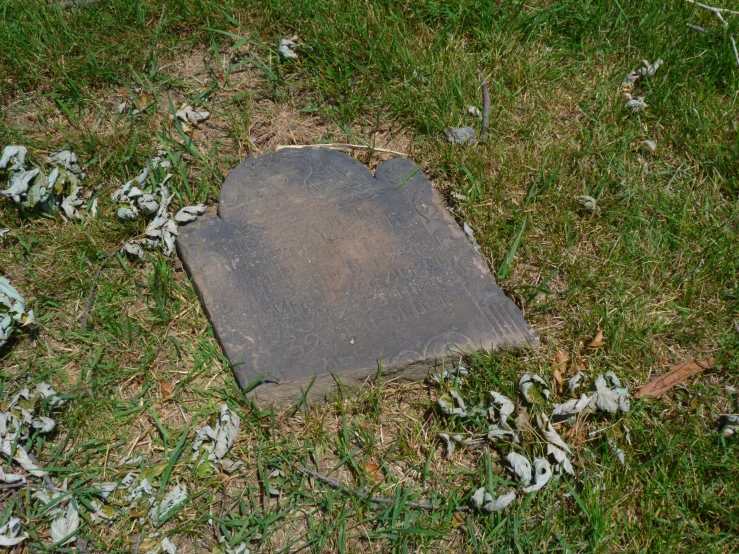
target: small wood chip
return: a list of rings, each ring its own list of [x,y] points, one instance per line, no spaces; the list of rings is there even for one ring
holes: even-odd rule
[[[647,396],[658,398],[675,386],[693,376],[713,367],[713,360],[709,358],[699,360],[691,360],[682,362],[675,365],[666,373],[655,378],[645,385],[637,392],[636,397],[640,398]]]

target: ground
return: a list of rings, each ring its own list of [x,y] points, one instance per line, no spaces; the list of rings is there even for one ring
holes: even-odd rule
[[[0,352],[1,403],[23,388],[45,381],[68,398],[61,408],[49,409],[58,426],[51,434],[33,434],[31,449],[59,486],[64,480],[83,517],[78,537],[60,550],[110,553],[154,550],[165,535],[183,552],[216,551],[245,542],[253,552],[439,551],[726,552],[739,551],[739,441],[716,432],[719,415],[736,409],[727,386],[739,387],[739,275],[739,121],[737,114],[739,71],[729,37],[739,33],[739,16],[726,12],[727,29],[709,12],[689,2],[575,0],[518,2],[482,0],[372,2],[319,0],[110,0],[64,9],[45,0],[0,0],[0,145],[25,144],[37,159],[66,146],[88,165],[84,191],[99,199],[98,215],[80,221],[29,211],[0,198],[0,227],[12,229],[0,242],[0,270],[26,298],[38,316],[38,326],[18,332]],[[338,397],[326,405],[267,412],[251,405],[238,388],[187,277],[176,258],[152,252],[144,262],[118,254],[94,279],[97,266],[122,242],[143,232],[145,221],[119,222],[109,192],[135,176],[160,147],[173,165],[170,184],[178,207],[205,201],[213,210],[224,174],[240,160],[284,144],[353,143],[402,152],[423,168],[461,224],[470,224],[490,269],[542,338],[539,350],[475,355],[461,362],[472,370],[464,379],[433,384],[370,383],[357,397]],[[556,428],[572,447],[576,477],[561,477],[496,514],[456,511],[482,485],[495,495],[516,485],[504,468],[509,445],[486,443],[447,455],[438,433],[486,434],[487,422],[442,414],[435,400],[455,386],[470,405],[487,400],[490,389],[515,397],[519,377],[535,371],[551,383],[555,355],[566,355],[565,376],[615,372],[632,393],[630,412],[619,417],[579,417]],[[158,523],[121,501],[111,521],[91,522],[91,500],[101,499],[93,484],[121,480],[135,466],[117,467],[124,455],[147,457],[142,466],[163,495],[175,485],[187,488],[188,501]],[[214,422],[223,403],[241,416],[241,430],[229,456],[245,463],[234,473],[195,467],[189,458],[195,430]],[[30,498],[31,487],[1,489],[0,526],[12,513],[31,537],[14,551],[39,552],[50,547],[48,506]],[[678,362],[712,357],[714,367],[657,399],[634,399],[634,391]],[[444,127],[481,125],[468,106],[482,107],[478,68],[488,80],[492,99],[489,137],[472,147],[447,144]],[[642,79],[631,92],[649,105],[637,114],[625,107],[624,74],[660,57],[664,62],[654,76]],[[298,471],[308,465],[355,489],[396,499],[388,506],[330,488]],[[171,118],[184,101],[211,111],[211,118],[189,133]],[[618,437],[626,462],[621,465],[606,439],[627,425],[632,444]],[[294,36],[299,44],[296,60],[279,59],[279,39]],[[369,149],[354,154],[371,169],[391,155]],[[98,286],[87,329],[81,323],[92,283]],[[443,505],[431,513],[404,505],[408,499]],[[532,438],[516,448],[532,457],[542,445]],[[594,197],[596,210],[584,210],[576,196]],[[643,139],[657,142],[653,155],[640,150]],[[601,330],[604,345],[587,347]],[[119,114],[117,106],[129,98],[134,104]]]

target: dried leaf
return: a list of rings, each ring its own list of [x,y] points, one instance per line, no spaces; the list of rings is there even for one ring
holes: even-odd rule
[[[555,416],[564,416],[557,419],[565,419],[570,416],[578,414],[586,407],[587,407],[590,401],[590,397],[583,393],[579,399],[571,399],[564,403],[554,405],[552,415]]]
[[[438,374],[431,374],[429,377],[430,380],[439,384],[443,381],[449,378],[454,377],[458,378],[468,376],[469,370],[462,366],[458,366],[450,370],[444,369]]]
[[[487,435],[487,439],[492,442],[496,442],[500,438],[505,438],[509,437],[515,442],[519,442],[517,433],[507,424],[503,423],[499,423],[495,424],[490,424]]]
[[[451,457],[455,450],[455,443],[459,442],[462,438],[461,435],[457,435],[451,436],[446,433],[439,433],[438,436],[442,441],[446,447],[447,457]]]
[[[570,461],[567,457],[566,453],[562,450],[550,443],[547,446],[547,455],[553,457],[556,463],[555,470],[560,472],[563,471],[572,475],[574,475],[574,470]]]
[[[300,46],[297,43],[290,39],[281,39],[278,50],[280,56],[285,59],[297,59],[298,57],[297,53],[292,49]]]
[[[564,387],[564,381],[559,367],[555,367],[552,373],[552,379],[555,384],[555,391],[559,394],[563,393]]]
[[[28,533],[21,533],[20,519],[11,517],[3,526],[0,526],[0,547],[13,547],[23,542],[29,537]]]
[[[493,405],[497,406],[501,423],[505,424],[509,416],[511,416],[515,411],[515,404],[507,397],[494,391],[490,391]]]
[[[161,502],[154,502],[148,515],[151,520],[156,524],[171,511],[178,506],[188,498],[186,488],[178,485],[164,497]]]
[[[644,100],[643,96],[636,96],[638,97],[628,99],[625,105],[634,113],[637,113],[647,108],[648,104]]]
[[[216,428],[216,438],[214,452],[215,457],[219,459],[224,457],[228,452],[232,446],[238,434],[240,425],[240,419],[236,413],[225,404],[220,407],[220,415],[219,422]]]
[[[656,73],[659,68],[663,63],[663,59],[658,59],[654,64],[650,64],[645,58],[642,62],[642,68],[638,69],[639,74],[643,77],[653,77]]]
[[[74,535],[79,527],[80,521],[79,514],[70,501],[65,512],[52,521],[50,531],[51,538],[53,543],[59,546],[69,543],[74,539]]]
[[[604,335],[603,330],[599,330],[597,334],[593,339],[587,346],[588,348],[592,349],[596,349],[605,346]]]
[[[6,483],[25,483],[25,479],[22,475],[10,473],[6,473],[0,464],[0,481]]]
[[[689,378],[713,367],[713,360],[709,358],[698,360],[694,359],[676,364],[666,373],[655,378],[645,385],[637,392],[636,397],[641,398],[647,396],[658,398],[666,392],[678,384],[683,382]]]
[[[506,458],[513,472],[523,484],[527,484],[531,482],[531,465],[525,457],[515,452],[510,452]]]
[[[529,493],[538,491],[546,485],[552,476],[552,471],[551,466],[545,458],[535,458],[533,465],[534,471],[534,475],[533,477],[534,481],[532,485],[523,488],[524,492]]]
[[[585,375],[582,371],[578,371],[573,377],[568,380],[568,388],[571,393],[575,391],[579,387],[581,379],[585,377]]]
[[[185,103],[181,107],[176,113],[176,116],[181,122],[196,125],[206,120],[210,117],[210,112],[203,109],[197,110],[193,109],[193,107]]]
[[[198,216],[202,215],[205,211],[205,205],[201,204],[200,205],[188,206],[183,208],[174,216],[174,220],[178,223],[185,224],[196,220]]]
[[[467,411],[466,406],[463,400],[455,390],[451,390],[444,395],[443,395],[437,400],[437,404],[445,415],[452,415],[467,416]]]
[[[657,147],[656,142],[649,140],[642,140],[638,145],[638,149],[640,153],[647,154],[655,154]]]
[[[530,373],[525,373],[521,378],[519,382],[519,389],[524,399],[530,404],[542,404],[549,399],[550,393],[548,385],[541,377],[536,374]]]
[[[471,105],[467,107],[467,112],[471,115],[475,117],[480,118],[482,117],[482,114],[479,108],[473,105]]]
[[[169,539],[165,537],[161,543],[161,550],[164,554],[165,551],[168,554],[177,554],[177,547]]]
[[[480,509],[488,513],[502,510],[512,503],[516,497],[515,491],[511,491],[508,493],[495,498],[490,494],[486,492],[484,488],[478,488],[470,500],[470,505],[474,508]]]
[[[144,110],[151,102],[149,97],[144,91],[134,99],[133,103],[136,108],[140,111]]]
[[[369,461],[364,464],[364,469],[368,476],[370,481],[375,482],[379,481],[382,477],[380,465],[374,462]]]
[[[597,203],[596,199],[590,196],[586,195],[581,195],[576,197],[579,202],[581,207],[585,210],[591,212],[595,212],[597,208]]]
[[[739,433],[739,414],[725,414],[720,417],[719,423],[719,432],[725,437],[731,436],[735,433]]]
[[[570,357],[565,353],[557,352],[554,358],[553,367],[558,368],[565,369],[566,365],[570,360]]]
[[[481,247],[475,238],[473,230],[467,222],[463,222],[463,228],[464,232],[472,243],[475,249],[479,251]]]
[[[543,413],[539,416],[537,416],[537,423],[540,430],[548,442],[555,445],[568,453],[571,453],[570,449],[553,428],[546,414]]]
[[[173,385],[164,380],[160,380],[160,385],[162,398],[167,398],[171,396],[173,391]]]

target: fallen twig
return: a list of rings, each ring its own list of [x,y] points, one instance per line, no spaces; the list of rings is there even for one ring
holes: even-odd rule
[[[139,554],[139,551],[142,540],[142,537],[143,531],[139,531],[141,532],[138,534],[134,549],[133,554]]]
[[[97,0],[65,0],[57,4],[60,8],[65,9],[90,5],[99,1]]]
[[[694,30],[705,34],[709,34],[709,32],[704,28],[700,26],[691,23],[687,23],[686,26],[689,28]]]
[[[488,133],[490,124],[491,98],[488,83],[482,72],[478,69],[478,76],[482,82],[481,86],[483,97],[482,127],[479,139],[483,141],[486,137]]]
[[[89,316],[91,311],[97,285],[97,281],[106,263],[122,249],[124,245],[120,245],[106,256],[101,262],[98,267],[93,278],[93,282],[90,287],[85,309],[83,314],[82,323],[83,329],[87,329]]]
[[[735,56],[735,60],[739,66],[739,52],[737,49],[736,41],[734,37],[735,36],[730,36],[729,38],[732,44],[733,51]]]
[[[695,5],[714,14],[722,24],[725,30],[728,29],[729,25],[722,15],[723,13],[735,15],[739,15],[739,11],[730,10],[725,8],[720,8],[703,4],[694,0],[685,0],[685,2]],[[736,41],[733,35],[729,35],[729,39],[731,43],[737,65],[739,66],[739,51],[737,50]],[[687,23],[689,28],[702,32],[707,32],[701,27]]]
[[[341,151],[348,151],[371,150],[376,152],[396,154],[396,155],[405,156],[408,154],[391,150],[363,145],[340,143],[320,143],[322,144],[304,145],[283,145],[275,147],[275,151],[290,148],[294,149],[318,147]]]
[[[320,481],[341,492],[344,492],[356,497],[367,500],[372,503],[387,505],[391,505],[395,503],[397,499],[373,496],[361,493],[315,471],[298,464],[298,469],[305,474],[310,476]],[[429,511],[434,511],[440,509],[444,505],[438,504],[421,503],[412,501],[406,501],[402,503],[406,506]],[[469,511],[469,506],[457,506],[456,511]]]
[[[739,11],[732,10],[725,8],[719,8],[700,3],[694,0],[684,0],[688,3],[693,4],[697,6],[712,12],[715,13],[727,13],[735,15],[739,15]]]

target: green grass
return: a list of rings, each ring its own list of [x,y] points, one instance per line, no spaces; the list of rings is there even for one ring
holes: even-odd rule
[[[254,552],[324,551],[655,552],[731,552],[739,550],[739,443],[714,432],[718,415],[733,410],[725,385],[739,386],[739,337],[731,321],[739,316],[739,140],[737,112],[739,74],[728,39],[713,16],[686,3],[582,1],[495,2],[484,0],[364,2],[249,0],[102,0],[93,6],[63,11],[41,0],[0,0],[0,146],[25,143],[37,158],[68,144],[89,167],[85,188],[100,198],[101,217],[81,224],[27,211],[0,200],[0,225],[14,230],[0,245],[0,273],[9,276],[39,315],[39,328],[18,334],[0,354],[2,401],[24,386],[45,380],[72,398],[55,416],[58,427],[52,437],[33,439],[36,454],[83,507],[97,496],[92,484],[121,479],[129,469],[114,467],[121,456],[142,454],[156,487],[187,484],[191,499],[159,528],[185,551],[212,551],[221,535],[234,545],[247,540]],[[113,214],[108,192],[136,175],[162,142],[174,167],[176,203],[216,202],[224,173],[241,159],[290,140],[285,121],[303,126],[293,132],[334,142],[359,142],[408,151],[475,234],[491,270],[542,336],[539,352],[471,356],[472,374],[458,386],[470,405],[493,389],[513,396],[520,374],[534,370],[549,380],[554,353],[565,352],[591,376],[613,369],[633,391],[674,363],[695,357],[713,356],[716,368],[658,400],[634,401],[624,421],[632,431],[624,468],[617,462],[604,437],[615,419],[584,421],[573,438],[578,479],[562,479],[497,515],[454,514],[474,489],[485,484],[493,491],[509,482],[501,462],[508,448],[460,449],[447,461],[437,432],[482,433],[485,422],[445,418],[434,409],[437,386],[382,383],[353,399],[330,402],[326,408],[272,413],[253,408],[240,393],[188,280],[177,263],[154,254],[147,263],[116,256],[102,272],[88,330],[81,329],[81,314],[96,267],[121,241],[144,230],[142,222],[121,224]],[[193,430],[213,421],[222,402],[239,411],[243,428],[231,455],[246,462],[240,473],[200,475],[188,459]],[[113,523],[82,523],[89,552],[131,552],[137,536],[154,530],[121,502]],[[442,136],[446,126],[479,125],[466,106],[482,104],[476,68],[489,76],[492,101],[490,138],[476,147],[451,147]],[[0,490],[4,512],[21,516],[32,553],[48,545],[48,513],[23,490]],[[637,87],[650,106],[637,116],[626,111],[619,83],[644,58],[665,60],[657,74]],[[308,480],[295,466],[316,464],[352,487],[399,499],[390,506],[373,505]],[[214,115],[191,140],[167,118],[184,100],[207,107]],[[118,115],[113,106],[141,90],[152,99],[140,116]],[[303,45],[298,62],[278,63],[278,39],[296,34]],[[405,498],[447,503],[431,514],[402,507]],[[643,138],[657,141],[657,155],[641,159],[634,146]],[[574,197],[584,194],[597,198],[598,211],[583,213]],[[602,328],[607,345],[593,352],[584,346]],[[185,61],[192,49],[206,61],[193,72]],[[687,21],[705,26],[711,35],[687,30]],[[381,478],[372,479],[365,463],[379,464]],[[739,34],[739,17],[729,17],[729,33]],[[271,129],[275,135],[256,145],[254,139]],[[279,499],[268,496],[270,484],[282,491]]]

